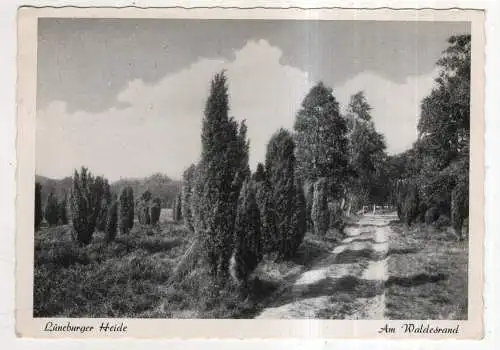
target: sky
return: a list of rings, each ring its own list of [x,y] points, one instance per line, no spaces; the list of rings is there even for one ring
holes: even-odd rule
[[[230,115],[247,122],[250,142],[250,164],[252,168],[265,157],[266,144],[273,133],[282,126],[292,130],[295,116],[302,100],[312,86],[321,80],[330,87],[344,110],[351,95],[363,89],[372,108],[372,116],[376,129],[385,136],[388,154],[401,152],[411,147],[417,136],[417,127],[421,99],[430,93],[437,71],[435,63],[447,45],[447,37],[456,34],[470,33],[469,23],[419,22],[256,20],[114,19],[39,19],[38,47],[36,146],[36,173],[53,178],[61,178],[72,174],[72,170],[86,164],[93,173],[103,175],[112,181],[127,177],[141,177],[160,172],[179,179],[184,169],[198,160],[201,148],[200,135],[203,112],[212,76],[224,68],[227,72],[230,98]]]

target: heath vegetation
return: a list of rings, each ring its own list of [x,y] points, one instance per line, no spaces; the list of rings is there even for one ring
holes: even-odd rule
[[[252,173],[249,164],[249,149],[252,145],[247,136],[247,125],[230,116],[229,83],[225,72],[216,73],[212,80],[204,110],[200,136],[202,145],[199,161],[186,167],[181,181],[175,181],[160,173],[143,180],[125,179],[111,184],[104,176],[96,176],[87,168],[76,169],[72,176],[59,181],[38,177],[35,187],[35,249],[34,316],[103,317],[252,317],[280,294],[299,273],[330,252],[345,235],[344,226],[373,206],[396,211],[400,220],[393,228],[402,235],[394,243],[401,252],[391,256],[390,269],[398,269],[409,264],[429,270],[436,283],[408,290],[404,281],[393,280],[386,285],[389,315],[394,318],[418,318],[426,313],[402,311],[402,304],[415,311],[414,297],[426,298],[421,305],[437,317],[449,317],[452,310],[445,306],[459,299],[461,310],[466,310],[466,302],[456,294],[466,289],[467,254],[460,248],[468,234],[470,107],[470,35],[450,37],[448,48],[437,63],[440,73],[430,94],[422,100],[418,128],[419,137],[411,149],[396,155],[387,154],[384,136],[378,132],[370,114],[372,107],[362,91],[354,94],[343,113],[332,89],[319,81],[304,97],[296,116],[293,130],[279,129],[268,140],[265,158]],[[416,255],[411,252],[417,245],[422,253]],[[438,306],[443,306],[442,316],[436,311]],[[454,318],[465,314],[455,310]]]

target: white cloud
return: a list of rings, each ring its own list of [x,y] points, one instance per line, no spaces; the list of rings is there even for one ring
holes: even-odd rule
[[[111,108],[103,113],[90,113],[82,111],[69,113],[64,102],[55,101],[37,114],[36,148],[37,152],[36,166],[38,173],[53,177],[63,177],[71,174],[72,170],[84,164],[97,174],[103,174],[112,180],[122,177],[138,177],[161,171],[178,178],[189,164],[197,161],[200,151],[200,132],[204,106],[208,94],[210,78],[221,69],[226,69],[229,83],[230,103],[230,114],[239,120],[246,119],[251,146],[250,162],[252,167],[264,160],[266,144],[270,137],[279,127],[292,128],[296,112],[302,100],[312,85],[306,72],[280,63],[282,51],[264,40],[250,41],[240,50],[235,53],[235,60],[231,62],[203,58],[187,68],[165,77],[155,84],[149,85],[140,80],[131,81],[117,97],[120,102],[125,102],[128,107],[123,109]],[[403,84],[397,84],[372,73],[362,73],[334,89],[334,94],[344,106],[351,95],[361,89],[365,90],[368,101],[374,107],[373,116],[378,130],[386,135],[390,151],[401,151],[414,141],[419,102],[423,96],[429,92],[432,81],[432,76],[411,77]]]
[[[85,163],[94,173],[103,174],[113,180],[125,176],[143,176],[159,171],[178,178],[189,164],[196,161],[200,152],[200,132],[204,106],[208,94],[210,78],[221,69],[227,69],[229,84],[231,115],[240,120],[246,119],[252,151],[250,159],[253,166],[264,158],[266,143],[273,132],[281,126],[291,128],[296,110],[302,98],[311,86],[307,74],[295,68],[280,64],[281,50],[262,40],[257,42],[250,41],[242,49],[235,53],[235,60],[231,62],[216,60],[202,59],[185,69],[165,77],[154,85],[148,85],[139,80],[132,81],[117,97],[119,101],[126,102],[129,107],[122,109],[112,108],[102,113],[68,112],[63,102],[55,101],[37,114],[37,172],[48,176],[59,177],[71,174],[72,169]]]
[[[248,133],[251,145],[250,164],[253,168],[258,162],[264,160],[267,143],[273,133],[281,127],[293,129],[295,115],[303,98],[312,86],[312,82],[308,78],[308,74],[290,66],[285,66],[280,64],[281,51],[262,40],[257,43],[253,42],[248,43],[236,56],[236,60],[228,68],[229,87],[231,96],[231,114],[240,120],[247,119]]]
[[[417,125],[420,112],[420,101],[431,91],[436,73],[408,77],[404,83],[399,84],[371,72],[364,72],[334,88],[334,94],[342,106],[347,106],[351,95],[363,89],[368,102],[373,107],[372,116],[377,130],[385,135],[388,153],[397,153],[410,148],[417,137]]]

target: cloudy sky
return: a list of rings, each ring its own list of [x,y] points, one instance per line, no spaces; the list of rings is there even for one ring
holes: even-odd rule
[[[58,178],[70,175],[74,168],[86,164],[95,174],[103,174],[111,180],[127,177],[142,177],[158,171],[179,179],[183,170],[199,157],[201,123],[210,80],[214,73],[226,68],[229,81],[231,115],[240,120],[246,119],[251,146],[251,166],[264,159],[266,143],[278,127],[292,128],[295,114],[303,97],[314,84],[321,81],[333,88],[334,95],[345,109],[351,94],[363,89],[373,109],[372,114],[377,130],[385,135],[389,153],[397,153],[409,148],[415,139],[420,100],[430,92],[436,75],[435,62],[446,47],[446,39],[453,34],[471,33],[468,23],[422,23],[414,22],[203,20],[119,19],[41,19],[39,25],[36,154],[36,169],[38,174]]]

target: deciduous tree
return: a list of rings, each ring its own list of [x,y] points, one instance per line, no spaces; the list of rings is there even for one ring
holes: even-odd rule
[[[370,114],[371,108],[366,99],[364,93],[361,91],[352,96],[348,108],[347,118],[349,126],[349,164],[352,175],[349,180],[348,191],[349,206],[357,210],[361,206],[365,204],[375,203],[380,204],[386,200],[386,192],[382,186],[384,182],[383,163],[385,159],[385,141],[383,135],[377,132]]]
[[[298,173],[303,181],[314,182],[322,176],[327,179],[329,197],[339,197],[343,192],[343,188],[348,172],[348,146],[346,121],[340,114],[338,102],[333,95],[332,90],[320,82],[312,88],[302,102],[301,110],[297,113],[294,128],[296,132],[295,138],[297,146],[296,152]]]

